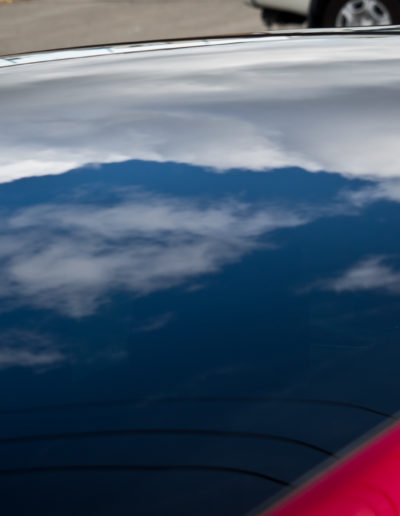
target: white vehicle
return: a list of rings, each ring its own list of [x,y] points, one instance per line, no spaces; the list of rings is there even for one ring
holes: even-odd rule
[[[307,19],[309,27],[339,27],[385,25],[400,24],[400,0],[245,0],[246,3],[262,10],[262,18],[267,25],[274,23],[304,23]]]

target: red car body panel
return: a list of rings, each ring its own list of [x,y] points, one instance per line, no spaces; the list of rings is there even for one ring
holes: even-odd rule
[[[400,423],[396,423],[386,430],[328,469],[314,481],[307,484],[284,501],[265,513],[265,516],[390,516],[398,516],[400,512]]]

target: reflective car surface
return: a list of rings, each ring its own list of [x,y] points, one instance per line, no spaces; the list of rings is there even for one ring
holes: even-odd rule
[[[73,51],[5,59],[0,62],[0,196],[1,216],[0,239],[0,490],[4,515],[102,514],[242,515],[287,490],[304,475],[384,421],[400,408],[399,342],[400,278],[400,159],[398,149],[400,133],[400,46],[397,31],[379,31],[271,36],[93,49],[89,58]]]

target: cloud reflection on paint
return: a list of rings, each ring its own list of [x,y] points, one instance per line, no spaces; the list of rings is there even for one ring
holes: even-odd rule
[[[263,171],[294,165],[313,172],[324,170],[357,177],[389,178],[399,177],[400,158],[397,148],[400,132],[400,105],[397,98],[400,81],[400,49],[393,37],[366,38],[344,37],[340,39],[308,37],[293,40],[273,39],[216,47],[91,58],[1,69],[2,138],[0,144],[0,183],[35,175],[57,174],[91,163],[121,162],[132,159],[161,162],[171,161],[205,167],[220,172],[238,168],[254,171]]]
[[[320,281],[314,284],[313,289],[332,291],[337,293],[376,290],[383,290],[392,294],[400,294],[400,272],[396,270],[386,263],[384,256],[373,256],[360,261],[341,274],[334,278]]]
[[[137,332],[142,332],[146,333],[160,330],[161,329],[168,325],[170,321],[174,318],[174,313],[165,313],[154,317],[146,321],[134,330]]]
[[[262,246],[258,237],[280,228],[290,228],[309,222],[310,216],[266,206],[256,208],[244,203],[228,200],[224,200],[203,206],[195,202],[143,192],[136,192],[112,206],[86,205],[41,205],[25,209],[3,222],[0,238],[0,295],[3,300],[44,309],[51,309],[72,317],[86,316],[94,313],[114,290],[128,291],[138,296],[147,295],[155,291],[177,286],[200,275],[215,273],[225,265],[239,260],[246,254]]]
[[[48,336],[31,331],[15,330],[9,330],[0,334],[0,370],[12,367],[26,367],[35,369],[41,371],[65,361],[66,356]]]
[[[344,192],[342,197],[356,207],[362,208],[363,207],[379,201],[385,201],[400,202],[400,180],[383,180],[376,183],[371,183],[369,186],[350,191]]]
[[[235,168],[258,172],[294,165],[315,173],[320,170],[371,179],[371,186],[350,194],[343,204],[357,207],[381,198],[394,197],[393,184],[400,171],[400,158],[397,150],[400,122],[398,97],[400,48],[389,38],[343,38],[336,42],[322,37],[293,40],[270,40],[223,47],[107,57],[39,64],[1,70],[2,111],[1,124],[4,128],[0,145],[0,183],[35,175],[59,174],[89,163],[106,163],[133,160],[187,163],[223,173]],[[93,314],[114,290],[126,290],[139,296],[185,283],[200,276],[217,271],[260,246],[259,237],[278,228],[296,227],[322,215],[317,209],[313,215],[225,200],[206,206],[188,200],[138,193],[113,206],[47,204],[25,209],[3,223],[0,229],[0,299],[54,310],[76,318]],[[368,267],[385,267],[377,261]],[[357,61],[357,74],[351,71]]]

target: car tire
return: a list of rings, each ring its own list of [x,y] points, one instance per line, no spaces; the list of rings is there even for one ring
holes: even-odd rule
[[[322,17],[322,27],[342,27],[347,25],[343,23],[344,18],[341,18],[339,23],[338,17],[344,7],[348,4],[357,7],[357,4],[360,4],[360,9],[364,3],[364,0],[329,0]],[[374,0],[375,4],[376,12],[378,16],[383,13],[381,6],[385,9],[389,17],[389,24],[400,24],[400,0]],[[361,26],[359,25],[365,26],[365,24],[352,24],[346,26]],[[377,25],[377,23],[372,23],[369,25]]]

